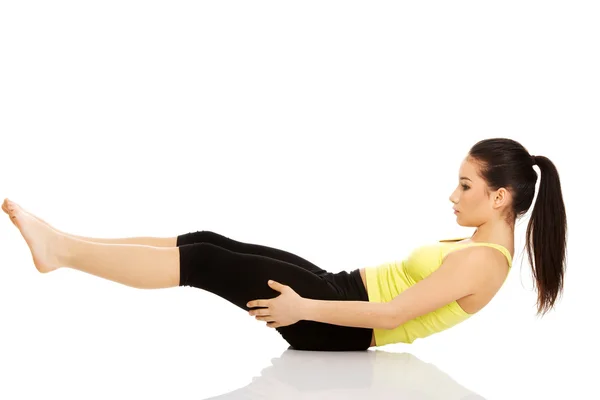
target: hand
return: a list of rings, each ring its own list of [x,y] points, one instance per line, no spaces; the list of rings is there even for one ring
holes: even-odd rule
[[[294,324],[302,319],[304,303],[304,298],[299,295],[290,287],[274,281],[269,281],[268,284],[271,288],[280,292],[279,296],[269,299],[259,299],[253,300],[247,303],[247,307],[266,307],[249,311],[249,315],[255,315],[257,320],[267,321],[267,327],[276,328]]]

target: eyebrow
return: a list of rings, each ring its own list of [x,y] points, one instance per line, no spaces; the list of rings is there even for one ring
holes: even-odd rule
[[[464,177],[460,177],[460,179],[466,179],[471,181],[472,180],[467,177],[463,176]]]

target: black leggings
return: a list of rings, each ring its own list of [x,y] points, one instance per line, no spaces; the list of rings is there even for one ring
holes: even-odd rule
[[[289,286],[302,297],[313,299],[327,300],[368,301],[368,296],[357,269],[350,272],[330,273],[300,257],[288,252],[265,246],[240,242],[210,231],[197,231],[177,236],[177,245],[180,251],[180,286],[191,286],[209,291],[227,300],[248,312],[250,309],[246,305],[250,300],[276,298],[280,293],[268,286],[267,281],[271,279]],[[306,320],[302,320],[292,325],[275,328],[294,349],[303,350],[342,351],[369,349],[373,329],[369,328],[351,327]]]

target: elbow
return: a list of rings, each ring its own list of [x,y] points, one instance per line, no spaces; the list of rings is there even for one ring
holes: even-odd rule
[[[387,319],[384,329],[391,330],[397,328],[400,324],[397,317],[392,316]]]
[[[385,323],[383,329],[387,329],[389,330],[394,329],[401,325],[401,323],[400,318],[396,310],[393,309],[392,310],[390,306],[389,311],[386,315],[385,319]]]

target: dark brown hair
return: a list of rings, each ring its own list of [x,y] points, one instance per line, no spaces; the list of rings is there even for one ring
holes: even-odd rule
[[[526,231],[526,246],[528,258],[537,287],[538,294],[536,315],[543,315],[553,307],[558,296],[562,294],[565,270],[567,222],[560,181],[558,172],[553,162],[545,156],[535,155],[535,163],[541,171],[541,176],[538,194]],[[503,187],[511,193],[513,200],[512,206],[506,216],[507,223],[514,226],[516,219],[524,215],[533,202],[538,174],[534,167],[534,158],[519,142],[505,138],[493,138],[479,141],[469,151],[468,156],[480,165],[479,174],[486,182],[489,189],[493,191]]]

